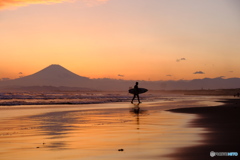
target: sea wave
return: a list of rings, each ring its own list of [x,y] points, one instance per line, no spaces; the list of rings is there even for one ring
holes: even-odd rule
[[[127,102],[131,101],[132,97],[132,95],[128,93],[122,92],[99,92],[77,93],[30,93],[26,92],[22,93],[22,92],[17,93],[11,92],[13,93],[0,93],[0,106],[24,105],[41,105],[62,104],[94,104],[99,103],[120,102]],[[151,94],[144,94],[140,95],[142,101],[143,100],[148,101],[152,101],[155,99],[168,99],[165,97],[159,97],[159,95],[149,93]]]

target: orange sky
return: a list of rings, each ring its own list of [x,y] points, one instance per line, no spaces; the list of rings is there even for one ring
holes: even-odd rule
[[[111,78],[147,80],[173,80],[203,78],[207,77],[212,78],[223,76],[226,78],[235,77],[240,77],[240,65],[239,61],[240,57],[240,13],[239,11],[240,3],[234,0],[204,0],[200,1],[184,0],[180,1],[176,0],[107,0],[39,0],[35,1],[31,0],[5,0],[0,2],[0,52],[1,56],[0,71],[0,78],[15,78],[32,74],[52,64],[59,64],[79,75],[94,78]]]

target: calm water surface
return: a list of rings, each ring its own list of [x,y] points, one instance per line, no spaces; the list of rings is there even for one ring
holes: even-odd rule
[[[17,106],[9,108],[4,107],[0,108],[0,160],[43,160],[41,159],[49,160],[55,159],[68,160],[89,160],[102,159],[106,160],[139,159],[162,159],[167,160],[171,158],[165,155],[174,154],[175,149],[179,148],[203,143],[204,138],[199,135],[205,132],[204,128],[192,128],[188,125],[197,115],[171,113],[163,110],[178,107],[193,107],[205,104],[209,104],[214,99],[205,99],[198,101],[193,98],[189,99],[169,99],[168,101],[150,102],[144,103],[139,105],[126,103],[90,104],[86,105],[38,106]],[[124,151],[117,151],[122,148]]]

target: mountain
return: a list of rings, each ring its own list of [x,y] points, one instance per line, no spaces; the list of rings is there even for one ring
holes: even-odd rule
[[[119,90],[123,90],[125,91],[134,86],[135,81],[131,80],[121,80],[104,78],[102,79],[88,79],[90,78],[80,76],[74,73],[59,65],[53,64],[55,65],[51,65],[36,73],[28,76],[11,80],[0,81],[0,88],[26,87],[37,88],[45,86],[59,87],[75,87],[79,90],[83,89],[84,90],[113,90],[111,91]],[[240,88],[240,78],[234,78],[224,79],[221,77],[217,78],[209,78],[189,80],[167,81],[139,81],[139,87],[147,88],[150,90],[184,90],[215,89]],[[73,88],[68,89],[73,90]]]
[[[0,85],[1,86],[61,86],[78,87],[85,86],[89,83],[90,79],[89,78],[80,76],[70,71],[59,65],[53,64],[34,74],[24,77],[12,80],[2,82]]]

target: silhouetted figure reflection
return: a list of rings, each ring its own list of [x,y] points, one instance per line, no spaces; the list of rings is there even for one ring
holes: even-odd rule
[[[134,109],[133,107],[132,112],[136,114],[137,116],[140,112],[139,102],[138,104],[134,104]]]
[[[138,104],[134,104],[134,106],[135,107],[131,108],[130,113],[132,113],[134,116],[135,118],[136,116],[136,120],[138,127],[137,129],[140,129],[140,115],[146,115],[147,111],[148,110],[144,110],[140,109],[139,103],[140,104],[139,102]]]
[[[140,101],[139,94],[138,82],[137,81],[134,87],[134,95],[132,99],[131,103],[133,103],[133,100],[137,97],[138,98],[138,102],[141,103]]]
[[[132,111],[136,116],[137,124],[138,126],[140,123],[139,118],[140,110],[139,103],[135,105],[134,106],[134,107]],[[139,129],[139,128],[140,127],[136,128]]]

